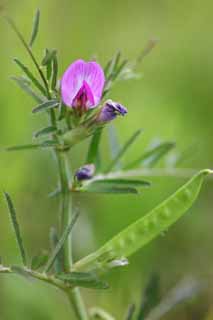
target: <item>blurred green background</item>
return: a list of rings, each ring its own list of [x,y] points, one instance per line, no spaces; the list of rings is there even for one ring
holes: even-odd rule
[[[188,0],[177,1],[167,0],[134,0],[130,1],[112,0],[103,1],[99,0],[47,0],[43,1],[25,0],[4,1],[4,5],[26,37],[29,38],[34,12],[39,7],[42,13],[39,36],[35,46],[35,53],[40,60],[45,47],[58,48],[61,74],[74,59],[81,58],[88,60],[95,56],[103,65],[120,48],[124,56],[133,59],[138,55],[149,39],[156,38],[160,40],[157,46],[140,66],[141,79],[119,83],[112,90],[111,97],[125,105],[129,111],[127,118],[117,120],[116,125],[120,140],[124,141],[138,128],[143,127],[145,132],[138,143],[131,150],[125,158],[124,162],[136,158],[152,139],[172,140],[177,142],[177,149],[181,151],[191,147],[189,156],[181,166],[192,168],[212,168],[213,160],[212,140],[213,136],[213,73],[212,0]],[[212,230],[213,182],[207,181],[198,200],[189,213],[163,236],[158,238],[131,258],[129,267],[114,271],[109,280],[111,287],[108,291],[96,292],[89,290],[83,291],[88,306],[98,305],[105,308],[119,319],[125,314],[128,304],[140,301],[140,293],[153,271],[160,275],[162,297],[174,285],[185,276],[190,275],[208,284],[197,300],[186,303],[168,314],[164,319],[213,319],[212,290],[213,269]],[[0,162],[0,187],[11,194],[16,204],[29,256],[39,253],[40,248],[49,249],[48,233],[49,227],[57,223],[57,200],[49,200],[46,195],[55,188],[57,176],[50,152],[33,152],[1,153]],[[185,182],[184,178],[176,177],[150,178],[154,185],[141,196],[116,196],[84,197],[76,200],[82,208],[82,214],[75,233],[75,254],[77,258],[92,251],[117,232],[141,216]],[[45,124],[43,116],[32,116],[31,111],[35,104],[8,78],[12,75],[20,73],[12,61],[14,56],[30,64],[28,57],[14,34],[2,19],[0,25],[1,48],[0,73],[0,147],[30,142],[33,132]],[[15,276],[0,276],[0,319],[6,320],[15,319],[71,319],[69,306],[63,296],[56,290],[40,283],[28,282]],[[0,210],[0,253],[5,264],[18,263],[17,250],[7,213],[5,202],[1,195]],[[72,155],[74,168],[83,163],[85,157],[86,143],[76,147]],[[103,149],[105,161],[109,158],[104,144]]]

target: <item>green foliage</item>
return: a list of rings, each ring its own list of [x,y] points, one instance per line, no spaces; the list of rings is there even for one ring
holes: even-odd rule
[[[73,217],[69,225],[66,226],[65,230],[64,230],[62,235],[55,247],[48,260],[45,268],[44,271],[47,272],[49,271],[60,253],[66,240],[70,233],[79,215],[79,212],[76,212],[76,213]]]
[[[48,126],[48,127],[43,128],[34,133],[34,137],[37,138],[43,136],[50,135],[48,134],[56,133],[57,131],[56,127],[52,126]]]
[[[134,315],[135,311],[135,305],[133,304],[129,306],[127,314],[125,317],[125,320],[133,320]]]
[[[83,187],[83,191],[99,193],[115,193],[115,194],[119,193],[123,194],[128,193],[138,194],[138,188],[151,186],[150,185],[150,183],[146,181],[142,180],[138,180],[122,179],[116,178],[112,179],[108,178],[109,179],[95,179],[91,181],[86,185]]]
[[[121,147],[118,140],[116,129],[113,124],[112,124],[108,126],[109,144],[110,145],[111,159],[114,160],[117,156],[120,151]],[[120,161],[119,160],[116,162],[115,169],[119,169],[118,170],[122,168],[122,165]]]
[[[41,10],[37,9],[34,17],[33,24],[32,32],[29,44],[29,45],[31,48],[35,40],[38,33],[39,27],[40,15],[40,11]]]
[[[10,196],[7,192],[4,192],[5,198],[7,202],[8,209],[13,227],[16,238],[20,253],[21,258],[24,265],[26,265],[27,261],[26,258],[26,254],[20,230],[19,224],[17,218],[16,211],[14,205]]]
[[[170,151],[175,147],[175,143],[171,142],[163,142],[165,143],[161,143],[147,151],[142,154],[140,158],[137,159],[125,167],[125,169],[129,169],[136,168],[139,166],[152,167],[157,164],[158,161]]]
[[[35,144],[30,144],[20,145],[8,147],[4,150],[7,151],[21,151],[26,150],[48,148],[57,147],[58,145],[57,141],[52,140],[48,140],[41,143]]]
[[[141,303],[139,312],[137,316],[137,320],[145,320],[147,315],[158,302],[159,302],[160,298],[160,282],[159,275],[155,273],[156,274],[152,274],[142,295]]]
[[[91,139],[91,141],[89,147],[87,156],[86,163],[93,163],[97,165],[98,160],[97,158],[99,153],[99,149],[100,141],[101,141],[102,129],[98,129],[94,134]]]
[[[48,100],[42,103],[36,107],[32,110],[32,113],[38,113],[46,111],[54,108],[58,106],[59,104],[59,102],[57,100],[53,99],[52,100]]]
[[[43,102],[43,98],[36,93],[38,92],[36,92],[31,88],[31,84],[30,84],[29,80],[23,77],[18,77],[12,76],[11,79],[15,81],[18,86],[26,93],[34,99],[37,103],[41,103]]]
[[[41,61],[42,66],[46,66],[53,60],[57,53],[58,52],[54,49],[50,50],[51,49],[47,49],[46,48],[44,57],[42,61],[42,63]]]
[[[57,278],[66,282],[72,285],[72,286],[76,286],[88,288],[97,289],[106,289],[108,288],[108,284],[100,280],[95,273],[92,272],[88,273],[75,272],[72,272],[68,273],[63,273],[57,274]]]
[[[131,136],[129,140],[125,143],[117,154],[116,156],[108,166],[106,170],[105,171],[106,173],[111,171],[116,165],[122,157],[127,151],[130,147],[136,140],[143,131],[142,129],[139,129]]]
[[[63,270],[63,261],[64,259],[63,250],[60,250],[56,257],[53,266],[55,274],[56,273],[61,273]],[[50,240],[50,244],[52,253],[53,253],[57,245],[59,240],[58,235],[56,229],[57,228],[51,227],[49,236]]]
[[[47,263],[48,259],[48,254],[46,253],[42,253],[38,255],[32,257],[31,265],[31,269],[36,270],[42,267]]]
[[[24,65],[19,59],[15,58],[14,57],[14,62],[18,65],[25,74],[32,82],[35,86],[41,93],[41,94],[46,95],[46,92],[42,85],[40,83],[34,76],[27,66]]]

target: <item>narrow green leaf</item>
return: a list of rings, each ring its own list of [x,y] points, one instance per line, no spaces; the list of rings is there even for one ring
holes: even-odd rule
[[[24,145],[19,145],[8,147],[4,150],[9,151],[20,151],[30,149],[36,149],[40,148],[41,145],[39,144],[26,144]]]
[[[115,158],[114,158],[105,171],[106,173],[110,171],[114,168],[117,163],[127,151],[129,148],[135,141],[143,131],[143,130],[140,129],[136,131],[131,137],[123,146]]]
[[[50,49],[46,49],[44,58],[43,59],[41,63],[43,67],[44,66],[45,66],[50,63],[53,59],[57,52],[55,49],[51,49],[50,51]]]
[[[23,77],[18,77],[12,76],[11,79],[15,81],[18,86],[26,93],[32,97],[37,103],[41,103],[43,102],[43,98],[38,95],[30,86],[30,83]]]
[[[141,180],[123,179],[118,178],[114,178],[112,179],[100,179],[94,180],[88,183],[89,188],[90,187],[94,187],[94,186],[98,188],[101,187],[114,187],[123,186],[139,188],[140,187],[146,187],[150,186],[150,183],[147,181]]]
[[[63,272],[63,250],[61,250],[57,256],[55,260],[53,265],[55,273],[59,273]],[[52,252],[54,251],[57,245],[59,240],[58,237],[56,229],[53,227],[51,227],[49,236],[50,240],[50,244],[51,246]]]
[[[102,129],[98,129],[92,137],[89,147],[87,156],[86,163],[92,163],[96,164],[97,156],[98,151],[101,139],[102,131]]]
[[[52,70],[53,72],[52,67],[52,62],[50,61],[46,66],[46,76],[48,81],[51,79],[52,75]]]
[[[171,150],[175,147],[175,143],[171,142],[164,142],[166,143],[162,143],[144,153],[141,157],[137,159],[125,167],[125,169],[131,169],[142,165],[148,167],[152,167],[164,156]]]
[[[95,273],[91,272],[92,273],[71,272],[72,273],[64,273],[58,274],[55,276],[59,279],[67,282],[74,286],[97,289],[106,289],[109,287],[108,284],[100,280]]]
[[[140,308],[139,311],[137,318],[137,320],[145,320],[148,314],[152,309],[158,303],[160,299],[160,279],[158,274],[154,273],[155,274],[152,274],[142,295]]]
[[[85,192],[96,193],[116,194],[138,194],[138,190],[134,188],[130,187],[124,187],[110,186],[106,186],[96,185],[90,184],[92,185],[87,186],[87,188],[81,190]]]
[[[71,221],[69,225],[66,226],[65,230],[64,230],[62,235],[55,248],[51,254],[49,258],[46,266],[44,270],[46,272],[48,272],[51,268],[60,252],[63,247],[64,243],[69,235],[79,215],[79,212],[76,212]]]
[[[54,99],[52,100],[48,100],[39,105],[32,110],[32,114],[33,113],[43,112],[56,107],[59,105],[59,101],[58,101]]]
[[[58,196],[61,192],[61,188],[57,187],[56,189],[48,194],[48,197],[51,198]]]
[[[24,247],[23,242],[21,235],[20,229],[17,218],[16,213],[16,211],[11,198],[9,194],[6,192],[4,192],[5,197],[7,202],[8,209],[10,216],[11,220],[14,230],[16,238],[20,253],[21,258],[24,265],[26,265],[26,255]]]
[[[36,270],[40,268],[46,264],[48,260],[48,255],[45,253],[41,254],[38,255],[34,256],[33,256],[31,264],[31,269]]]
[[[150,311],[146,317],[146,320],[156,320],[165,319],[167,318],[167,314],[174,309],[177,305],[182,303],[186,303],[186,300],[191,300],[197,296],[200,295],[203,290],[206,286],[203,282],[197,280],[191,277],[187,278],[185,278],[180,281],[176,286],[170,289],[166,296],[162,298],[160,302],[153,308]]]
[[[47,127],[43,128],[38,131],[34,133],[34,137],[38,138],[39,137],[51,134],[57,132],[57,128],[52,126]]]
[[[54,55],[52,64],[53,66],[53,73],[51,86],[52,90],[55,90],[57,85],[58,71],[58,64],[57,57],[58,56]]]
[[[127,316],[126,314],[125,320],[133,320],[133,318],[135,311],[136,307],[135,309],[135,304],[131,304],[128,309]]]
[[[40,12],[38,8],[37,10],[34,17],[33,24],[32,32],[31,37],[29,43],[29,45],[31,48],[35,40],[38,33],[39,25],[40,16]]]
[[[94,307],[90,308],[90,316],[92,320],[115,320],[115,318],[103,309],[98,307]]]
[[[119,143],[115,127],[113,126],[115,125],[110,125],[109,127],[108,125],[109,142],[111,154],[111,159],[114,160],[116,156],[117,156],[120,151],[121,148]],[[122,168],[121,162],[119,161],[118,161],[115,166],[116,169],[119,170]]]
[[[207,169],[201,171],[193,177],[173,194],[150,212],[122,231],[106,243],[105,245],[95,252],[84,258],[75,264],[75,270],[79,270],[79,268],[92,267],[99,265],[105,266],[112,260],[130,256],[139,249],[151,241],[176,222],[192,205],[198,195],[204,179],[208,175],[213,173],[213,171]]]
[[[21,69],[32,82],[39,91],[44,95],[46,95],[46,91],[40,83],[34,76],[28,68],[29,67],[27,67],[20,61],[16,58],[14,58],[14,61]]]
[[[8,147],[4,150],[7,151],[18,151],[27,150],[43,148],[54,147],[55,147],[59,144],[56,141],[52,140],[48,141],[45,141],[39,144],[31,144],[19,145]]]

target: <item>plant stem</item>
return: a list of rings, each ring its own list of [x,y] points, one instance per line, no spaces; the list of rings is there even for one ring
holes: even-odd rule
[[[72,217],[72,197],[70,192],[70,188],[72,181],[71,175],[69,167],[67,152],[65,151],[61,152],[56,150],[56,155],[58,163],[60,182],[62,202],[61,223],[61,228],[63,231],[65,227],[71,223]],[[80,320],[88,320],[88,318],[85,306],[81,296],[79,288],[70,289],[65,291],[68,298],[72,306],[76,316]],[[70,272],[73,263],[72,256],[72,244],[71,233],[67,238],[64,247],[64,266],[65,272]]]

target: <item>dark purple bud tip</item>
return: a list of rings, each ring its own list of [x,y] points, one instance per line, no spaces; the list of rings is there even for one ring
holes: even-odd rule
[[[97,121],[100,122],[108,122],[114,119],[119,115],[121,115],[123,116],[127,113],[127,109],[122,105],[116,102],[114,102],[111,100],[107,100],[106,102],[100,111],[99,115],[98,113]]]
[[[76,177],[78,181],[87,180],[92,178],[95,172],[95,166],[92,164],[87,164],[80,168],[76,171],[75,176]]]

